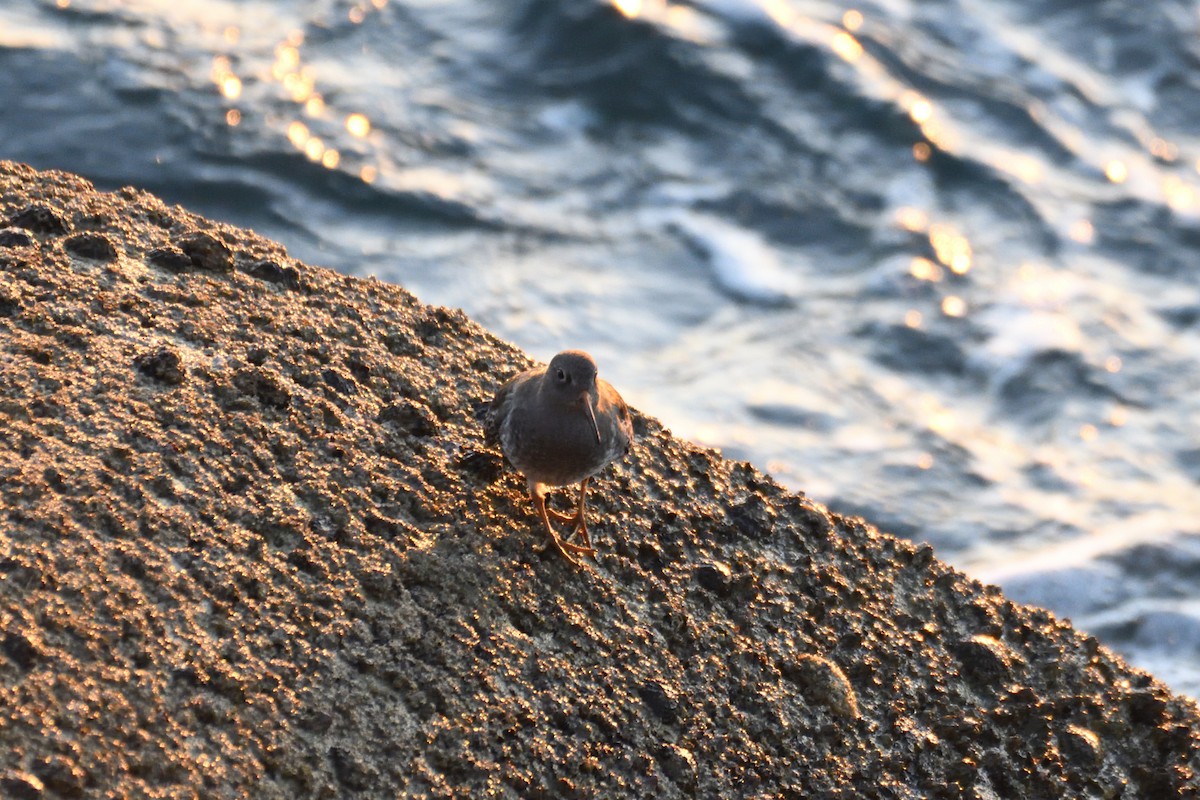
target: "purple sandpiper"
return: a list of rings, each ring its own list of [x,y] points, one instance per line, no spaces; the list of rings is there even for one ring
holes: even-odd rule
[[[611,385],[597,376],[597,365],[589,353],[569,349],[556,355],[545,370],[534,368],[518,374],[502,386],[492,400],[483,423],[488,442],[498,444],[508,462],[526,478],[532,499],[550,537],[546,546],[554,546],[570,563],[579,564],[572,554],[594,555],[586,523],[586,495],[589,480],[614,460],[628,452],[633,436],[631,419],[625,402]],[[576,513],[568,517],[546,508],[545,488],[571,485],[581,483]],[[559,538],[549,519],[574,526],[566,538]],[[569,541],[578,533],[581,545]]]

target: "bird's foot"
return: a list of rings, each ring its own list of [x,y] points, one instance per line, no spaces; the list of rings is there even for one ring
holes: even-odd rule
[[[564,542],[569,543],[578,536],[584,548],[594,551],[590,539],[590,535],[584,520],[580,519],[574,523],[573,530],[564,538]]]
[[[552,533],[548,537],[546,544],[537,551],[542,554],[548,549],[552,547],[569,562],[579,568],[585,565],[576,558],[574,554],[594,556],[595,552],[594,548],[577,545],[570,542],[564,541]]]
[[[574,526],[578,524],[579,518],[578,512],[571,515],[566,515],[552,509],[547,508],[546,511],[548,516],[552,519],[560,523]]]
[[[545,552],[546,548],[553,546],[563,557],[576,566],[583,566],[574,555],[595,556],[595,550],[591,545],[586,528],[585,510],[582,501],[579,509],[574,515],[568,516],[546,508],[544,497],[535,490],[532,495],[536,507],[547,532],[547,544],[538,552]],[[565,537],[559,537],[551,523],[552,519],[572,526],[572,531]],[[570,540],[578,533],[582,533],[583,544],[576,544]]]
[[[585,519],[577,512],[571,515],[567,515],[548,509],[546,510],[549,517],[560,523],[571,526],[572,530],[567,536],[563,538],[564,543],[569,542],[578,535],[583,543],[584,547],[589,550],[593,550],[590,540],[590,536],[587,528]]]

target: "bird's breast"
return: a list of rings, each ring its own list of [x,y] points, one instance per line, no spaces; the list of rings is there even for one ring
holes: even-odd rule
[[[564,407],[555,414],[536,416],[522,410],[509,414],[501,431],[501,445],[509,461],[528,478],[541,483],[558,486],[576,483],[598,472],[613,458],[614,431],[610,421],[598,419],[601,441],[597,442],[590,420],[582,409]]]

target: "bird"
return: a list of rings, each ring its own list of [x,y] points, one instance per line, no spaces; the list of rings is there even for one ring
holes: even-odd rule
[[[483,419],[485,438],[492,446],[498,445],[508,463],[525,477],[531,498],[549,537],[543,550],[552,547],[575,566],[581,566],[575,555],[595,555],[586,523],[588,481],[608,465],[628,453],[634,437],[629,409],[619,393],[605,380],[598,378],[597,362],[582,350],[566,350],[555,355],[545,369],[533,368],[516,375],[501,386],[486,409]],[[575,514],[567,516],[546,508],[546,488],[574,485],[580,484]],[[558,535],[551,524],[551,518],[574,528],[565,539]],[[581,544],[570,541],[578,534]]]

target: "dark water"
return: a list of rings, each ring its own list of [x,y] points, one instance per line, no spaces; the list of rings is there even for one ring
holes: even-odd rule
[[[684,435],[753,462],[816,499],[937,547],[939,554],[1019,599],[1049,606],[1187,693],[1200,694],[1200,439],[1196,427],[1200,372],[1200,3],[884,0],[855,6],[802,0],[506,0],[250,0],[63,0],[4,4],[0,24],[0,156],[83,173],[105,188],[131,184],[283,241],[295,256],[344,271],[403,283],[426,301],[455,306],[544,359],[567,345],[588,348],[629,400]]]

